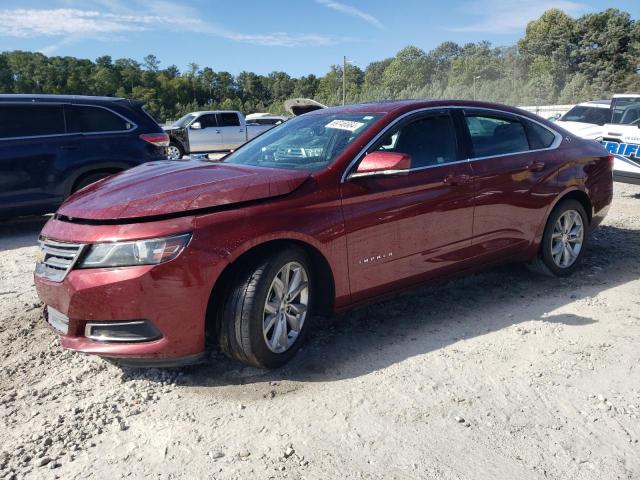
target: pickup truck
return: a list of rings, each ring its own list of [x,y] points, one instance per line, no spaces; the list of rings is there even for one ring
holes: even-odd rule
[[[172,125],[163,127],[170,138],[170,142],[167,152],[168,159],[180,159],[186,154],[233,150],[276,125],[269,124],[261,125],[247,122],[243,114],[237,111],[199,111],[187,114],[178,120]]]

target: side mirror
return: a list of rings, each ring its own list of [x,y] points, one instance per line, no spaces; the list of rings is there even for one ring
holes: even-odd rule
[[[202,126],[200,122],[195,122],[190,125],[190,128],[195,130],[202,129]]]
[[[375,176],[398,175],[408,174],[411,168],[411,157],[406,154],[394,152],[375,151],[366,155],[360,162],[355,172],[349,175],[349,179]]]

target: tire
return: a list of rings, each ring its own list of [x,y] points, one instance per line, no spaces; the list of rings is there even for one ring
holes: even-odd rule
[[[294,356],[302,344],[310,327],[312,290],[313,289],[309,259],[304,251],[293,246],[280,252],[250,263],[244,268],[240,269],[228,293],[218,319],[218,340],[221,350],[228,356],[255,367],[271,369],[282,366]],[[288,302],[279,302],[277,297],[278,285],[276,277],[283,282],[284,272],[289,267],[291,285],[295,285],[296,275],[300,277],[299,293]],[[296,317],[296,311],[302,311],[304,306],[304,313]],[[298,330],[292,328],[297,324]]]
[[[89,185],[109,176],[113,174],[113,172],[101,172],[97,173],[89,174],[79,179],[74,186],[71,193],[74,193],[84,188]]]
[[[585,251],[589,232],[589,224],[588,217],[582,204],[575,200],[568,199],[560,202],[553,210],[546,224],[538,255],[529,266],[533,271],[549,276],[565,277],[570,275],[577,269]],[[558,237],[559,228],[558,222],[561,217],[569,218],[573,215],[577,223],[576,213],[582,225],[582,239],[579,249],[575,252],[578,242],[571,242],[571,238],[575,238],[575,234],[570,234],[566,236],[568,249],[574,256],[559,254],[564,248],[558,249],[558,244],[562,247],[565,235]],[[569,260],[563,265],[568,258]]]
[[[183,158],[184,152],[183,148],[178,143],[172,142],[171,142],[169,146],[167,148],[167,158],[171,160],[179,160]]]

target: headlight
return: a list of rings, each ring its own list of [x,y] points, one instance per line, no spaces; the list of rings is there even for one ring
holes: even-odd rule
[[[126,242],[120,242],[93,244],[88,248],[87,252],[78,264],[78,268],[124,267],[124,266],[153,265],[169,261],[177,257],[189,242],[192,234],[184,234],[175,236]]]

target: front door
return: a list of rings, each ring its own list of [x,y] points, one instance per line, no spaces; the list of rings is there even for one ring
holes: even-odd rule
[[[342,195],[347,238],[350,283],[353,302],[384,293],[391,287],[401,287],[444,270],[468,258],[471,241],[473,217],[473,193],[470,166],[462,157],[458,145],[455,125],[447,110],[420,113],[400,123],[383,136],[369,151],[381,150],[403,153],[411,156],[412,164],[410,172],[404,175],[352,178],[343,184]]]
[[[207,152],[221,149],[223,141],[222,132],[218,126],[216,114],[202,114],[193,122],[189,128],[189,142],[190,152]],[[195,123],[199,123],[200,128],[192,128]]]
[[[64,114],[62,105],[46,104],[2,104],[0,108],[0,210],[15,215],[46,205],[52,205],[61,201],[63,197],[62,192],[58,188],[59,180],[58,158],[65,153],[62,149],[66,142]]]

